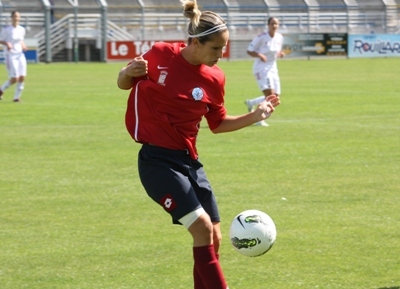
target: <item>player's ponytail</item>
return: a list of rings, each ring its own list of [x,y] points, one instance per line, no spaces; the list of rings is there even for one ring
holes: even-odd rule
[[[183,15],[190,20],[187,31],[189,36],[189,45],[191,42],[192,38],[198,38],[201,43],[207,42],[209,39],[211,34],[213,34],[217,32],[222,33],[228,29],[222,17],[215,13],[210,11],[206,11],[202,12],[198,9],[197,0],[180,0],[184,8]]]

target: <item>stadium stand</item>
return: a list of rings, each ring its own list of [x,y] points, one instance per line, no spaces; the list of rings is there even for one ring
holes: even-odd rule
[[[318,7],[319,5],[319,9],[324,10],[338,11],[337,10],[345,11],[347,7],[346,3],[342,0],[332,0],[328,1],[319,1],[317,5]]]
[[[284,10],[293,11],[302,11],[306,10],[308,6],[304,0],[286,0],[288,1],[280,0],[279,0],[272,1],[268,1],[272,4],[270,6],[282,11]],[[314,5],[314,1],[308,1],[310,2],[309,6],[316,5],[315,3]]]
[[[158,12],[169,13],[176,13],[180,11],[181,9],[181,5],[179,1],[171,0],[142,0],[143,6],[145,12],[154,13]]]
[[[171,40],[186,39],[186,27],[188,20],[183,17],[181,3],[176,0],[54,0],[52,21],[49,28],[46,19],[49,7],[45,8],[49,0],[0,0],[0,25],[9,24],[11,11],[16,10],[21,12],[21,24],[27,28],[27,38],[39,39],[39,54],[42,61],[46,55],[46,47],[50,42],[52,54],[51,59],[62,58],[72,59],[70,50],[77,37],[80,46],[84,46],[82,50],[88,51],[89,47],[96,52],[104,43],[104,39],[108,41],[117,40]],[[217,12],[226,20],[231,31],[231,43],[242,41],[246,43],[256,34],[265,30],[268,18],[272,16],[276,17],[281,21],[281,33],[320,33],[341,32],[353,34],[364,33],[400,33],[400,0],[197,0],[201,10],[209,10]],[[91,59],[94,53],[86,53],[85,59]],[[79,3],[76,8],[73,3]]]
[[[66,0],[53,0],[54,2],[53,8],[54,10],[55,15],[57,19],[60,19],[70,12],[74,10],[74,5],[72,5],[70,1]],[[78,0],[78,4],[77,8],[79,13],[97,13],[101,10],[101,6],[99,4],[96,0]]]
[[[263,0],[255,0],[251,1],[247,0],[248,1],[236,0],[227,0],[228,5],[227,7],[229,12],[250,13],[267,13],[268,11],[268,6],[267,6],[265,1]]]
[[[203,1],[199,2],[199,6],[200,10],[208,10],[213,11],[217,13],[225,13],[227,10],[227,6],[223,0],[205,0]]]
[[[380,6],[384,6],[384,3],[382,1],[372,0],[355,0],[356,3],[357,1],[357,5],[361,7],[368,8],[375,8]]]
[[[119,15],[123,14],[127,15],[135,13],[139,13],[143,10],[140,4],[137,0],[114,0],[112,1],[107,1],[108,6],[107,7],[108,13],[112,15],[119,14]]]
[[[41,12],[43,11],[42,7],[42,1],[40,0],[2,0],[0,1],[2,8],[2,13],[5,12],[10,12],[14,10],[20,10],[34,12]]]

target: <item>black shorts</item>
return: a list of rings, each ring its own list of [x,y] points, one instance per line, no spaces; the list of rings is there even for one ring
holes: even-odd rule
[[[195,210],[202,207],[208,214],[213,222],[220,222],[220,218],[216,200],[209,182],[204,171],[203,166],[198,160],[192,160],[186,150],[173,150],[155,146],[144,144],[138,154],[138,168],[140,179],[147,193],[153,200],[164,208],[172,217],[174,223],[179,224],[178,220]]]

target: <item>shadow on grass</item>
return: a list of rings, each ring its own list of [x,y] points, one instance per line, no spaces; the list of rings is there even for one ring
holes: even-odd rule
[[[400,286],[396,286],[392,287],[381,287],[375,289],[400,289]]]

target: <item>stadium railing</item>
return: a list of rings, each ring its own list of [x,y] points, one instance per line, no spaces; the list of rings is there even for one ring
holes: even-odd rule
[[[85,9],[78,9],[75,25],[74,7],[58,7],[58,19],[47,27],[45,12],[41,13],[22,11],[21,16],[21,24],[27,28],[27,37],[37,38],[39,42],[39,58],[46,54],[45,44],[50,43],[53,55],[64,49],[70,49],[72,39],[77,37],[80,41],[93,40],[97,49],[103,37],[107,40],[174,40],[186,38],[186,27],[189,21],[179,13],[166,13],[152,12],[153,10],[164,11],[163,7],[149,7],[142,9],[135,7],[126,8],[126,13],[114,13],[115,9],[110,8],[108,12],[101,14],[101,6],[97,9],[100,13],[83,13]],[[282,33],[317,33],[343,32],[355,34],[360,33],[400,33],[399,7],[395,5],[381,6],[385,9],[379,10],[368,7],[349,6],[345,9],[341,6],[336,5],[312,6],[305,10],[299,6],[286,6],[268,7],[267,11],[253,12],[243,12],[252,8],[249,5],[227,7],[219,6],[221,16],[225,18],[232,32],[231,40],[246,41],[253,38],[255,34],[264,31],[269,17],[274,16],[280,20]],[[7,7],[7,11],[0,10],[0,24],[4,25],[10,22],[9,10],[14,7]],[[45,39],[45,27],[50,29],[49,39]],[[215,7],[205,7],[204,9],[214,10]],[[104,32],[103,23],[107,24]],[[167,6],[170,10],[174,7]]]

